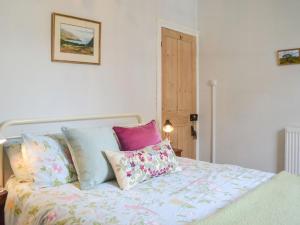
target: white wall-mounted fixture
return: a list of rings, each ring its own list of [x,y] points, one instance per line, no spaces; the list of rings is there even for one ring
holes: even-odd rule
[[[300,175],[300,127],[294,126],[289,127],[285,128],[285,171],[286,171],[293,174]]]
[[[216,163],[216,92],[217,80],[211,80],[210,79],[209,84],[211,88],[211,100],[212,98],[211,105],[211,161],[212,163]]]

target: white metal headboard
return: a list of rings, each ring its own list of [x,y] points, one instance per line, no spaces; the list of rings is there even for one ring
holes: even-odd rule
[[[83,116],[65,117],[59,118],[37,119],[15,120],[11,120],[5,121],[0,124],[0,134],[4,135],[3,134],[3,131],[8,127],[24,125],[43,124],[57,123],[70,122],[83,121],[100,120],[121,119],[127,119],[131,118],[136,119],[139,124],[142,123],[142,118],[140,115],[136,114],[122,114],[118,115],[99,115]],[[5,185],[4,176],[4,165],[3,148],[3,144],[1,144],[0,147],[0,185],[2,188],[4,183]]]

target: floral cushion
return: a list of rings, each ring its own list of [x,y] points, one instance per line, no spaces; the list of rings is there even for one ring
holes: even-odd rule
[[[21,138],[12,138],[4,144],[4,149],[8,158],[13,172],[16,178],[21,181],[26,181],[31,180],[33,179],[29,172],[26,164],[23,159],[22,150],[22,146],[24,147],[23,139]],[[51,135],[45,135],[49,137],[50,137],[59,143],[68,161],[68,165],[67,166],[71,175],[70,183],[78,180],[75,168],[72,159],[69,149],[66,143],[62,134],[49,134]]]
[[[120,152],[112,151],[105,151],[107,157],[112,166],[117,179],[117,181],[121,189],[127,190],[136,185],[142,182],[161,175],[179,171],[182,169],[179,167],[177,159],[173,150],[169,142],[168,141],[164,141],[158,144],[146,147],[144,149],[135,151],[124,151]]]
[[[69,171],[70,175],[70,178],[69,183],[73,182],[78,181],[78,177],[74,164],[69,148],[66,141],[65,140],[64,136],[61,134],[51,134],[47,136],[53,139],[58,142],[62,149],[64,154],[68,161],[67,167]]]
[[[74,180],[76,175],[70,169],[70,163],[67,158],[61,146],[57,141],[50,137],[44,136],[37,136],[26,134],[22,135],[24,142],[22,150],[23,159],[30,175],[31,175],[34,181],[38,186],[42,187],[53,186],[57,186],[63,184],[68,183]]]
[[[29,173],[26,165],[24,162],[21,149],[22,148],[22,144],[17,142],[13,143],[8,143],[10,144],[5,143],[4,148],[5,151],[9,159],[12,170],[15,176],[18,180],[23,181],[32,180],[32,178]]]

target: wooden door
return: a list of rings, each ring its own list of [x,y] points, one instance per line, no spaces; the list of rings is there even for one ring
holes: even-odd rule
[[[171,143],[174,148],[183,149],[182,156],[194,159],[196,158],[196,142],[195,137],[192,136],[191,131],[192,125],[195,129],[195,122],[190,122],[190,115],[198,113],[196,111],[196,37],[165,28],[162,28],[162,123],[164,123],[168,118],[174,126],[174,130],[171,134]]]

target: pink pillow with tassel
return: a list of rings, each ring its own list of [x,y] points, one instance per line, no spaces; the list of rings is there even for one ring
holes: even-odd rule
[[[135,127],[112,127],[115,132],[118,138],[120,145],[122,151],[129,151],[138,150],[148,146],[157,144],[161,142],[162,141],[160,133],[156,125],[156,124],[155,120],[153,120],[147,124]]]

